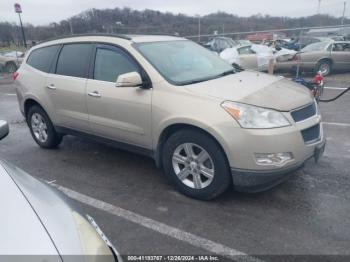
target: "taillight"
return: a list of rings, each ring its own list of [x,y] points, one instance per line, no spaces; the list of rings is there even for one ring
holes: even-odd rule
[[[14,81],[16,80],[19,75],[20,74],[16,71],[17,72],[14,72],[12,77]]]

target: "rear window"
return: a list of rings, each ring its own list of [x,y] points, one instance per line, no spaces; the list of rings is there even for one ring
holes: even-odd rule
[[[304,52],[321,51],[322,51],[326,49],[326,47],[331,43],[329,42],[316,42],[318,43],[314,43],[309,45],[305,47],[300,51]]]
[[[56,74],[70,76],[75,77],[86,78],[88,69],[91,51],[92,45],[90,44],[68,44],[64,45],[60,53],[57,63]]]
[[[33,51],[32,51],[27,60],[27,64],[41,71],[48,73],[52,64],[54,58],[60,47],[59,45],[54,45],[56,46],[52,46],[40,48]]]

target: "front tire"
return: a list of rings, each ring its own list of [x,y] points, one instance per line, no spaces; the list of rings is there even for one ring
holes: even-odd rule
[[[210,200],[215,198],[225,192],[232,183],[231,172],[224,152],[217,142],[211,137],[201,132],[191,129],[185,129],[177,132],[170,136],[165,143],[163,150],[163,165],[165,173],[178,191],[189,197],[201,200]]]
[[[27,115],[27,122],[32,136],[36,143],[41,147],[47,149],[51,149],[57,147],[62,141],[62,135],[58,134],[55,129],[50,119],[44,110],[40,107],[35,105],[30,108]]]

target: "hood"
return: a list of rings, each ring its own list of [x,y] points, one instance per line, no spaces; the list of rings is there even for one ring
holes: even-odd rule
[[[6,162],[0,161],[0,163],[7,172],[16,184],[21,191],[28,201],[41,221],[42,223],[40,230],[36,231],[34,235],[43,233],[47,234],[44,229],[44,226],[50,236],[46,241],[33,241],[26,244],[40,245],[49,244],[53,241],[58,251],[62,255],[79,255],[83,254],[83,251],[80,240],[72,213],[73,210],[65,196],[46,184],[32,177],[20,169]],[[33,221],[31,220],[24,219],[23,226],[27,228],[27,235],[25,230],[19,230],[17,223],[12,228],[12,233],[20,234],[20,241],[29,241],[31,235],[29,230],[36,230],[32,225]],[[17,207],[17,202],[11,202],[12,206],[17,208],[17,218],[14,220],[22,219],[22,209]],[[0,234],[0,251],[2,247],[1,242],[2,234]],[[4,199],[11,199],[11,196],[5,196]],[[35,254],[44,254],[46,253],[38,252]],[[0,225],[4,225],[2,222]]]
[[[50,261],[54,261],[55,256],[58,261],[62,261],[57,257],[58,253],[50,238],[35,212],[13,180],[9,175],[0,162],[0,183],[1,187],[0,194],[0,206],[1,210],[0,223],[0,256],[5,255],[39,255],[37,254],[52,256]],[[36,261],[44,261],[44,258],[41,260],[38,256]]]
[[[293,82],[282,77],[278,77],[262,73],[251,71],[242,72],[226,76],[221,78],[199,83],[185,87],[188,91],[202,95],[204,95],[219,99],[223,101],[229,100],[230,101],[240,102],[252,105],[283,111],[290,111],[292,110],[313,102],[313,98],[309,90],[301,85]]]

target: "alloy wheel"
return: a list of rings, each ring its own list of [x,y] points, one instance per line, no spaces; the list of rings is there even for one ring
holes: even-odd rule
[[[44,143],[47,141],[48,137],[48,132],[47,125],[44,118],[39,114],[38,113],[34,113],[31,118],[31,127],[34,135],[39,142]]]
[[[319,70],[322,74],[323,75],[328,75],[330,71],[330,65],[327,63],[322,63],[319,68]]]
[[[200,146],[193,143],[185,143],[178,146],[174,152],[172,158],[172,163],[174,171],[180,181],[187,186],[194,189],[202,189],[208,187],[212,182],[214,178],[215,173],[214,164],[212,159],[207,151]]]

